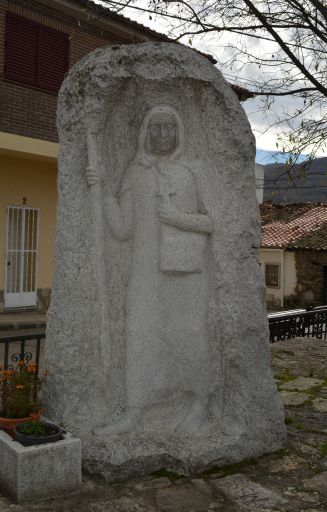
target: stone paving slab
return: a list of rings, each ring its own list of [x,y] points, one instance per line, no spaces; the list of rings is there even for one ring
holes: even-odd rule
[[[283,402],[285,406],[297,406],[302,405],[306,402],[309,401],[310,397],[307,394],[299,392],[286,391],[282,390],[280,392]]]
[[[236,474],[215,480],[211,480],[212,485],[226,497],[239,506],[240,510],[252,510],[261,511],[264,509],[271,509],[280,507],[288,503],[287,499],[251,480],[243,474]]]
[[[290,381],[285,383],[280,386],[281,391],[282,390],[291,391],[303,391],[322,386],[324,383],[324,381],[320,379],[308,377],[302,377],[302,376]]]
[[[297,405],[286,405],[285,412],[288,431],[288,448],[280,452],[224,468],[214,468],[211,472],[186,478],[164,471],[160,472],[156,475],[131,480],[121,483],[109,483],[84,475],[82,490],[77,493],[39,502],[17,505],[0,494],[0,512],[183,512],[290,512],[327,512],[327,414],[324,409],[324,402],[327,398],[327,341],[302,339],[278,343],[271,346],[272,368],[279,387],[300,377],[316,379],[324,383],[302,391],[308,399],[304,403]],[[287,391],[282,392],[298,394],[298,391]]]
[[[312,400],[312,407],[316,410],[320,412],[327,413],[327,399],[319,397]]]
[[[0,314],[0,336],[4,335],[13,334],[19,335],[24,334],[25,330],[35,329],[38,331],[45,330],[47,321],[46,314],[43,314],[35,312],[31,312],[27,313],[4,313]]]
[[[24,312],[0,313],[0,325],[6,324],[13,325],[26,324],[41,323],[45,323],[47,319],[47,315],[36,311],[32,311],[28,312]]]

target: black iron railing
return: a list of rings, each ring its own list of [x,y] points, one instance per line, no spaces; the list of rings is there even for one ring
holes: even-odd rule
[[[316,338],[321,339],[327,339],[327,306],[321,306],[308,311],[298,311],[283,313],[276,315],[269,315],[268,317],[270,334],[270,342],[273,343],[279,341],[283,341],[300,337]]]
[[[27,364],[31,362],[36,363],[38,372],[40,364],[40,357],[42,342],[45,338],[45,333],[36,333],[36,334],[12,335],[0,335],[0,365],[6,370],[12,370],[17,368],[19,361],[22,360]]]
[[[327,306],[314,308],[312,311],[297,311],[268,315],[270,338],[271,343],[302,337],[323,339],[327,339]],[[45,341],[45,332],[38,332],[38,333],[18,335],[0,335],[0,367],[7,369],[15,369],[21,359],[27,364],[31,362],[36,363],[38,370],[40,366],[40,359],[42,347],[42,341]]]

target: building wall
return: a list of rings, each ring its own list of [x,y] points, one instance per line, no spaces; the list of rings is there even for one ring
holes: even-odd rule
[[[295,252],[296,263],[297,283],[295,293],[295,305],[303,306],[314,305],[312,306],[324,305],[324,267],[327,267],[327,251],[319,251],[299,250]]]
[[[55,10],[38,4],[36,0],[0,0],[0,106],[1,110],[0,123],[0,132],[7,132],[52,141],[57,141],[56,121],[56,112],[57,94],[29,86],[4,80],[4,55],[5,33],[5,19],[7,11],[12,12],[34,21],[68,34],[70,38],[70,67],[86,54],[99,47],[103,47],[109,44],[116,44],[131,43],[135,38],[132,32],[129,39],[124,36],[117,36],[94,27],[89,23],[79,21]]]
[[[264,167],[263,165],[255,164],[255,170],[256,190],[256,196],[259,204],[262,204],[263,200],[264,179]]]
[[[46,302],[52,284],[53,268],[53,251],[57,197],[56,190],[57,167],[56,163],[4,155],[0,155],[0,249],[0,297],[2,297],[5,284],[6,216],[6,206],[19,206],[23,204],[26,197],[26,205],[40,209],[39,226],[38,282],[39,297],[43,297]]]
[[[267,307],[271,309],[286,308],[290,309],[300,307],[324,305],[325,301],[325,294],[324,267],[327,267],[327,251],[319,251],[301,250],[291,251],[275,249],[260,249],[260,261],[263,273],[265,273],[265,264],[275,264],[280,265],[280,274],[281,282],[278,288],[266,287]]]
[[[49,7],[40,3],[36,0],[0,0],[0,312],[4,302],[6,230],[6,209],[8,205],[17,206],[22,205],[25,196],[27,205],[40,209],[39,253],[38,264],[38,284],[39,308],[46,308],[49,302],[53,271],[53,242],[55,231],[56,193],[56,184],[57,168],[53,142],[57,142],[56,118],[57,94],[5,79],[4,74],[5,28],[6,13],[11,12],[33,21],[68,34],[70,42],[69,63],[70,67],[91,51],[108,45],[141,42],[148,40],[152,37],[127,23],[101,21],[101,26],[95,26],[89,19],[84,19],[86,12],[70,14],[56,10],[52,1],[48,2]],[[44,147],[50,143],[44,141],[52,141],[52,148]],[[155,40],[160,40],[159,36],[152,35]]]
[[[294,252],[277,249],[260,249],[259,257],[263,274],[265,275],[265,264],[272,264],[279,265],[280,271],[280,283],[278,288],[272,287],[266,287],[266,293],[267,307],[271,309],[275,309],[287,307],[288,297],[292,297],[295,293],[297,281],[296,270],[296,261]]]
[[[293,295],[296,288],[297,281],[296,268],[296,257],[295,252],[289,251],[284,251],[284,300],[286,301],[288,297]]]

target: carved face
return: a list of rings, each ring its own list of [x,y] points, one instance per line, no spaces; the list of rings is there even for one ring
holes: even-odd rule
[[[151,118],[148,125],[148,139],[150,148],[152,153],[160,155],[161,154],[165,154],[173,152],[176,148],[177,142],[177,125],[175,117],[173,113],[165,112],[154,114]]]

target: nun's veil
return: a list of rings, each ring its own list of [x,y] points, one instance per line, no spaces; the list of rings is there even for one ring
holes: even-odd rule
[[[181,151],[183,147],[184,143],[184,126],[180,115],[176,109],[170,105],[162,104],[151,108],[144,117],[140,128],[138,144],[138,149],[136,158],[140,159],[147,158],[158,158],[154,155],[152,155],[149,147],[148,134],[148,128],[151,118],[155,115],[161,113],[166,113],[171,115],[174,117],[176,124],[176,148],[174,152],[165,158],[175,158]]]

